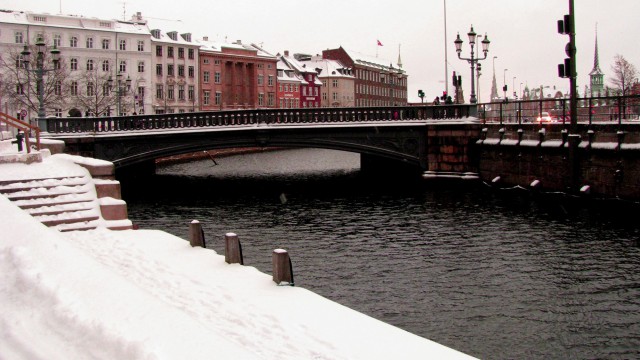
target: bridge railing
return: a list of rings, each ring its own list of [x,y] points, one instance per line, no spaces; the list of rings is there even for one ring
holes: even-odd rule
[[[214,127],[248,125],[299,124],[320,124],[358,122],[430,120],[463,119],[477,116],[477,106],[463,105],[387,107],[327,108],[254,109],[250,110],[228,110],[218,111],[110,117],[62,118],[46,118],[46,131],[50,133],[104,133],[126,131],[157,130],[172,130]]]
[[[550,122],[555,123],[569,124],[571,120],[569,99],[565,98],[551,99],[530,100],[486,103],[478,105],[479,118],[485,123],[532,123],[541,122],[537,119],[547,112],[550,117]],[[577,121],[581,123],[611,123],[616,121],[619,125],[622,121],[633,120],[639,120],[640,108],[640,95],[625,96],[581,98],[578,99]],[[543,123],[548,123],[545,119],[541,119]]]

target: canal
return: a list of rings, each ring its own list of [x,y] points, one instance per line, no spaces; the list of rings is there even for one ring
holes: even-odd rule
[[[287,248],[292,258],[296,286],[303,287],[358,311],[476,357],[494,359],[640,358],[640,233],[635,205],[620,203],[587,202],[560,196],[532,194],[518,189],[494,191],[483,185],[433,184],[406,180],[392,174],[384,179],[366,177],[359,173],[359,155],[318,149],[301,149],[241,155],[195,162],[161,167],[153,178],[141,184],[123,183],[123,195],[129,206],[129,218],[142,228],[160,229],[187,239],[189,222],[197,218],[203,225],[209,247],[224,255],[224,233],[237,232],[243,245],[244,263],[270,275],[272,249]]]

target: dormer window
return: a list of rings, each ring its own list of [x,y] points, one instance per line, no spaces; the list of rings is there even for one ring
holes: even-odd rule
[[[167,35],[169,38],[175,41],[177,41],[177,35],[178,35],[176,31],[171,31],[173,32],[168,32]]]
[[[160,30],[158,29],[153,29],[152,31],[151,29],[151,34],[154,38],[159,39],[160,37]]]

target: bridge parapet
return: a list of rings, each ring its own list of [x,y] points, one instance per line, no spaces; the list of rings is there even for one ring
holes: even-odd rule
[[[476,118],[478,108],[474,105],[448,105],[436,106],[427,105],[423,106],[393,107],[321,108],[267,109],[239,110],[164,114],[111,117],[63,118],[46,118],[46,132],[53,134],[84,133],[101,133],[134,131],[155,130],[188,129],[210,127],[239,126],[245,125],[300,124],[354,123],[359,122],[367,123],[382,121],[394,122],[418,120],[431,120]]]

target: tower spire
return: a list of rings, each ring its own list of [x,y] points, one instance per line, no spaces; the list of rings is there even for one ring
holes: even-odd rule
[[[399,44],[399,51],[398,55],[397,66],[400,68],[402,68],[401,52],[400,50],[401,48],[401,44]]]
[[[495,68],[495,60],[494,58],[493,67],[493,75],[491,91],[491,101],[495,101],[498,97],[497,83],[496,79]]]
[[[590,78],[591,96],[597,96],[603,92],[604,88],[604,74],[601,70],[599,66],[599,58],[598,37],[598,33],[597,24],[596,22],[595,37],[594,65],[592,70],[589,74]]]

